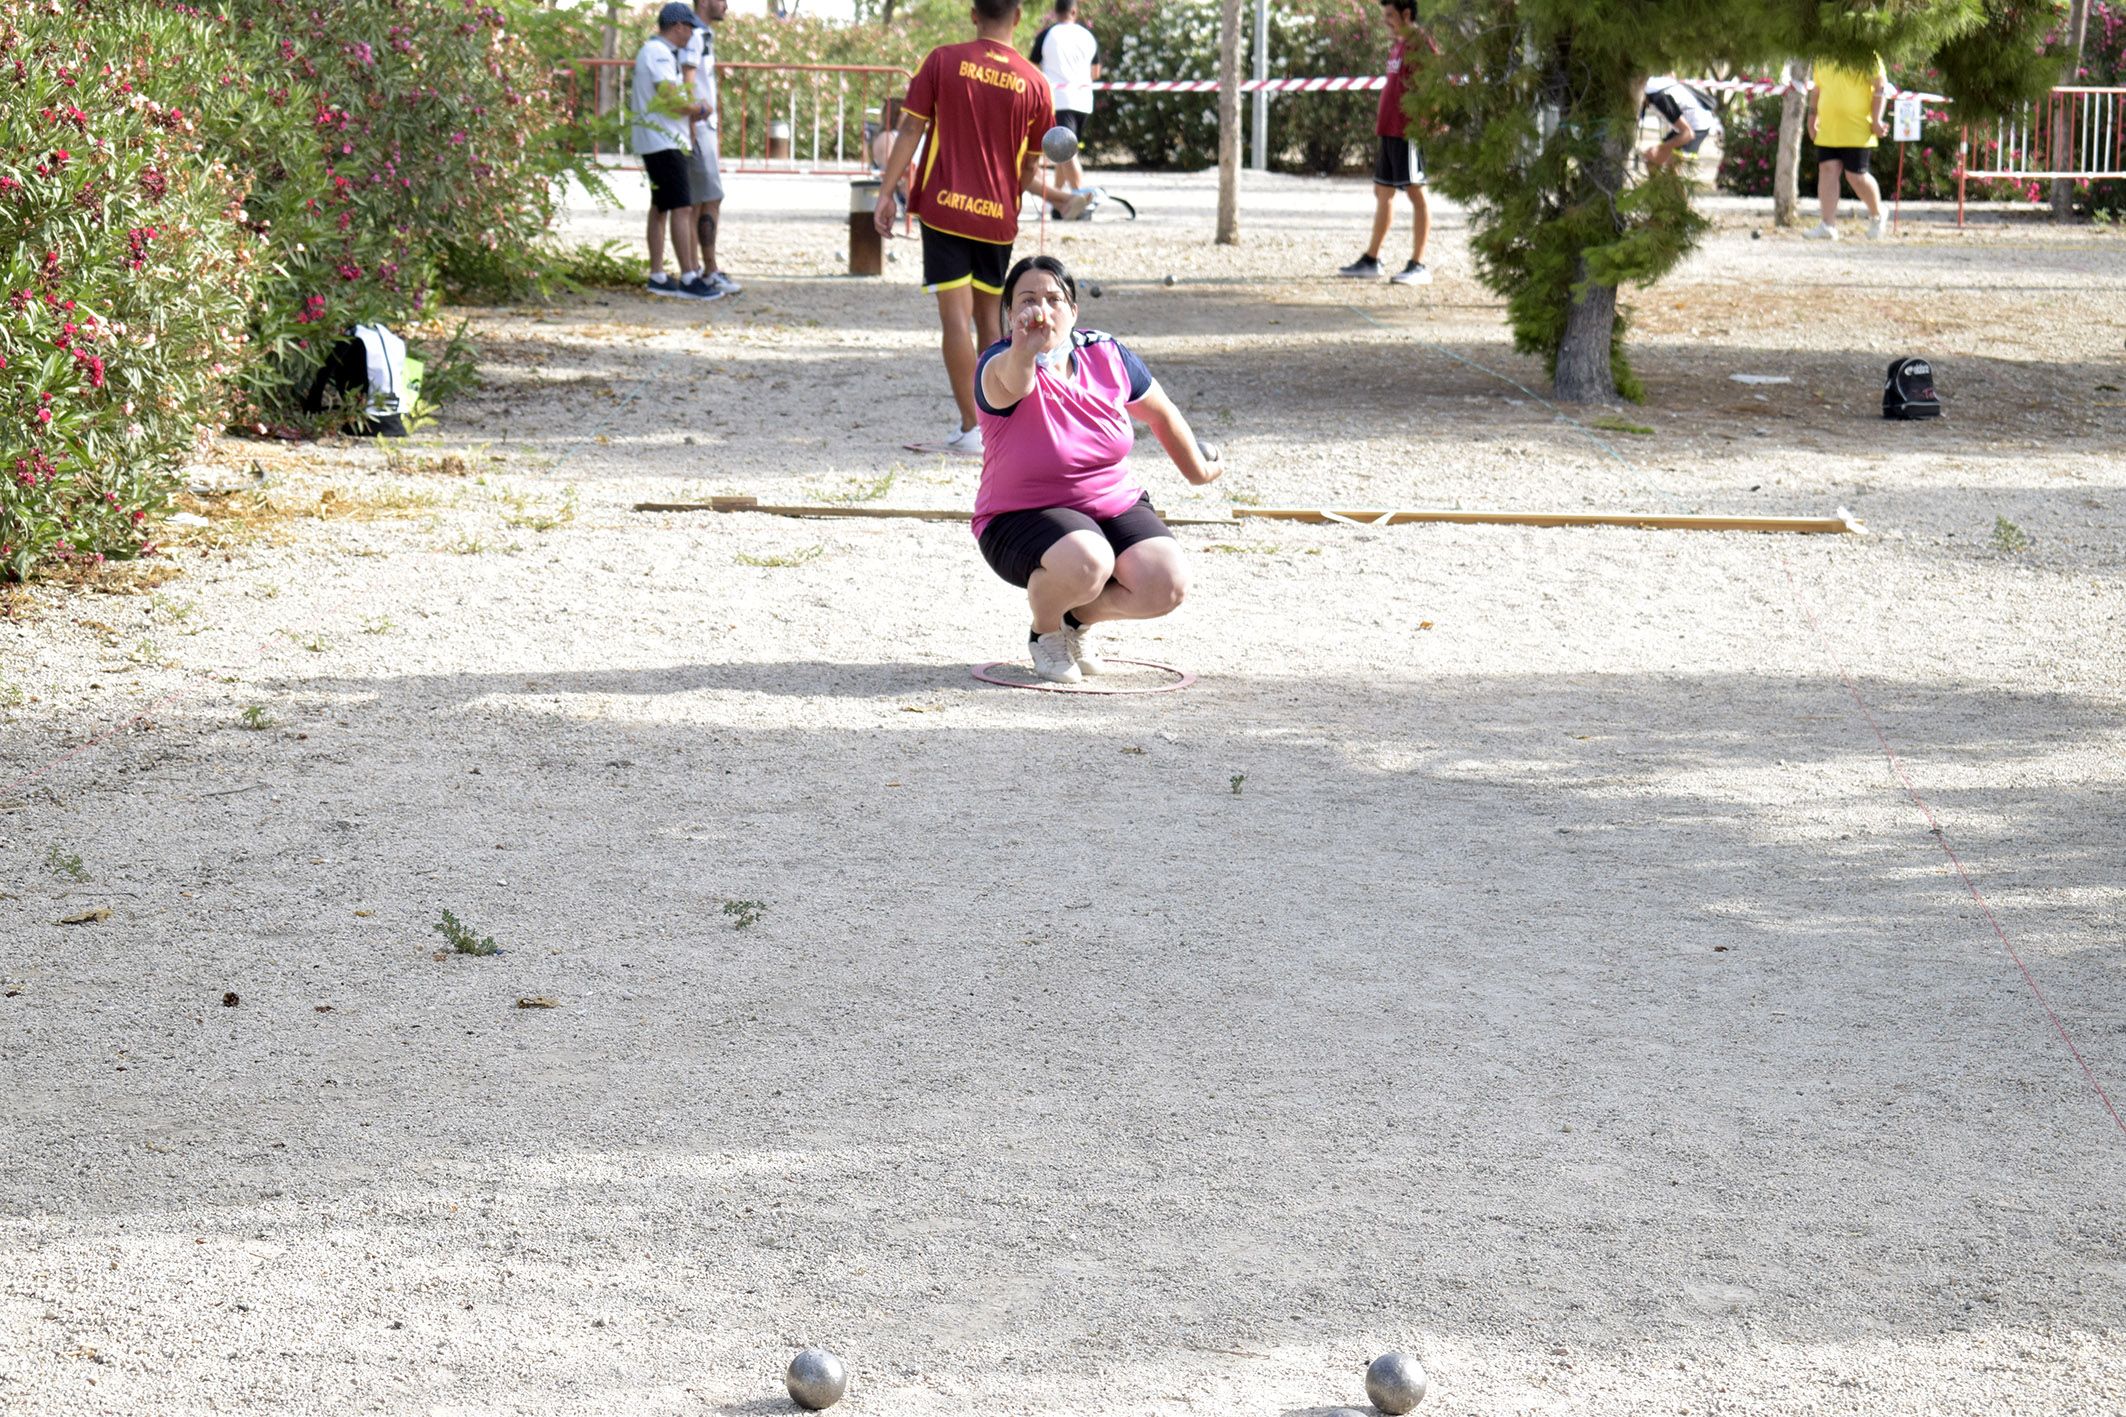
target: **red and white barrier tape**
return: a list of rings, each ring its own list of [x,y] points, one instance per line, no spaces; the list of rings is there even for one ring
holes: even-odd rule
[[[1385,75],[1300,78],[1250,79],[1240,82],[1239,92],[1345,92],[1376,91],[1386,87]],[[1091,86],[1096,90],[1119,93],[1217,93],[1221,87],[1218,80],[1098,81]],[[1793,89],[1807,87],[1782,80],[1738,79],[1697,79],[1684,81],[1692,87],[1715,93],[1736,93],[1754,97],[1781,95]],[[1927,103],[1951,102],[1946,96],[1932,93],[1898,90],[1893,97],[1916,97]]]
[[[1754,97],[1774,96],[1797,90],[1805,92],[1809,85],[1782,80],[1740,79],[1697,79],[1681,81],[1689,86],[1713,93],[1736,93]],[[1892,98],[1916,97],[1924,102],[1953,102],[1946,96],[1933,93],[1898,89],[1893,91]]]
[[[1239,86],[1240,92],[1336,92],[1380,90],[1386,85],[1386,76],[1244,79]],[[1218,80],[1098,81],[1091,86],[1097,90],[1116,92],[1161,93],[1210,93],[1220,91]]]

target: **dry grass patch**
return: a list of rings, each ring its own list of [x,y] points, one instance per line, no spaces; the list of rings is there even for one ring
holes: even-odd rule
[[[302,522],[408,520],[438,508],[445,500],[436,492],[405,485],[389,485],[356,493],[328,486],[313,493],[283,486],[262,491],[209,495],[187,492],[174,499],[177,510],[205,519],[208,524],[173,527],[171,541],[178,544],[219,548],[262,542],[282,545],[293,537]]]

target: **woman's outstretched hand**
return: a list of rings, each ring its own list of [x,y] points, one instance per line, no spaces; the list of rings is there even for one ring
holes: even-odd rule
[[[1013,313],[1012,346],[1014,353],[1029,349],[1036,353],[1046,351],[1055,325],[1046,307],[1036,301]]]

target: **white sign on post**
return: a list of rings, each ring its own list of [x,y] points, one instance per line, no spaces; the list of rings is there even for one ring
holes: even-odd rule
[[[1900,143],[1921,141],[1921,99],[1917,93],[1901,94],[1895,99],[1893,121],[1893,140]]]

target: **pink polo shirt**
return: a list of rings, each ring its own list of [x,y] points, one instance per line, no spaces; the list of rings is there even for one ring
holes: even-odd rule
[[[982,369],[1011,346],[1001,341],[983,352],[976,373],[976,394],[985,454],[971,528],[978,539],[993,516],[1010,511],[1067,507],[1099,520],[1119,515],[1137,503],[1145,490],[1125,465],[1135,438],[1126,405],[1144,397],[1154,382],[1141,360],[1108,334],[1078,328],[1071,337],[1078,377],[1069,377],[1062,370],[1036,366],[1034,388],[1017,403],[1001,409],[990,404],[982,390]]]

